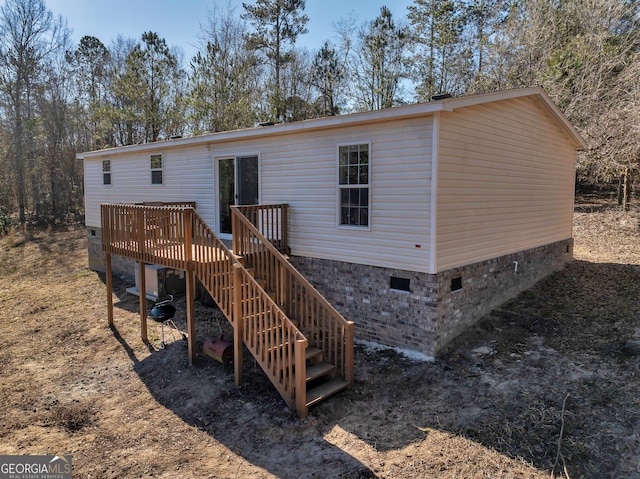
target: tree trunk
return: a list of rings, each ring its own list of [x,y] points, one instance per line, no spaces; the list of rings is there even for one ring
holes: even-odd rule
[[[25,202],[26,203],[25,193],[24,170],[25,172],[23,153],[24,149],[22,127],[22,119],[19,104],[16,113],[15,144],[16,185],[18,198],[19,212],[19,221],[23,228],[26,224]]]
[[[617,200],[618,206],[622,206],[623,204],[623,192],[624,178],[626,177],[622,173],[619,177],[619,181],[617,191]]]
[[[624,173],[623,196],[623,201],[622,208],[625,212],[629,211],[629,207],[631,198],[631,172],[629,168],[626,168]]]

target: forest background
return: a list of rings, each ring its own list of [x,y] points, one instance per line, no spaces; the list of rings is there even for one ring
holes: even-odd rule
[[[198,36],[199,46],[195,56],[185,59],[182,51],[152,31],[142,32],[140,38],[117,37],[109,46],[94,36],[85,36],[75,45],[65,19],[52,14],[44,0],[5,0],[0,7],[0,233],[19,223],[25,227],[79,221],[83,214],[83,165],[75,158],[78,152],[254,126],[262,121],[287,122],[427,101],[437,94],[466,95],[527,86],[542,86],[589,144],[578,156],[577,179],[578,188],[617,188],[619,202],[627,209],[636,180],[640,154],[640,0],[414,0],[402,18],[395,18],[385,6],[375,19],[340,18],[335,20],[333,36],[313,51],[296,47],[296,40],[307,33],[304,0],[254,0],[237,8],[212,6]]]

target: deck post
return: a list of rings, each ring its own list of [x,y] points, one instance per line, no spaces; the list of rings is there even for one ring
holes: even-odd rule
[[[289,204],[283,204],[282,207],[280,220],[281,222],[280,226],[281,232],[280,231],[281,240],[280,251],[284,254],[289,254],[288,243],[288,210]]]
[[[232,207],[231,209],[232,231],[232,250],[233,254],[237,256],[240,255],[240,242],[239,244],[240,236],[239,228],[240,226],[238,219],[237,221],[236,215],[237,213],[236,208]]]
[[[145,264],[143,261],[138,261],[139,281],[139,303],[140,311],[141,333],[141,338],[145,343],[148,342],[147,323],[146,285]]]
[[[296,411],[299,417],[303,418],[307,416],[308,412],[308,408],[306,404],[306,349],[308,342],[306,338],[301,340],[297,339],[295,342],[294,354],[295,368],[295,395]]]
[[[344,358],[345,366],[345,380],[348,381],[350,387],[354,386],[354,323],[350,320],[347,325],[346,331],[345,346],[345,354]]]
[[[187,336],[188,346],[189,364],[193,365],[196,358],[196,339],[195,316],[195,272],[191,266],[186,272],[186,298],[187,320]]]
[[[138,249],[139,257],[144,259],[146,254],[145,239],[144,229],[145,227],[145,212],[143,208],[138,208],[136,212],[136,219],[134,223],[135,235],[136,240],[138,245]]]
[[[112,269],[111,253],[106,253],[105,256],[106,281],[107,295],[108,317],[108,326],[111,327],[114,325],[113,312],[113,292]]]
[[[192,249],[193,245],[193,209],[187,208],[183,212],[184,242],[183,240],[184,249],[184,253],[183,257],[185,262],[186,279],[186,295],[188,352],[190,365],[194,364],[196,357],[196,345],[195,310],[195,273],[193,261],[193,253]]]
[[[191,265],[193,253],[193,220],[192,209],[185,209],[183,212],[183,220],[184,236],[183,241],[184,249],[184,253],[183,257],[187,265],[187,269]]]
[[[244,323],[242,315],[242,277],[241,272],[242,266],[237,263],[233,263],[233,270],[232,298],[233,306],[234,343],[234,373],[236,386],[240,386],[242,382],[243,350],[243,339],[244,333],[243,331]]]

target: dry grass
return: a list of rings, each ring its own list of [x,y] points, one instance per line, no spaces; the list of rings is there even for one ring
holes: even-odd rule
[[[356,355],[357,379],[355,387],[316,407],[306,419],[295,418],[249,357],[245,360],[245,385],[236,389],[229,369],[201,355],[195,367],[188,366],[185,342],[179,340],[159,351],[156,331],[150,327],[151,348],[140,341],[136,299],[123,292],[128,283],[116,280],[116,330],[106,328],[104,277],[87,270],[84,230],[43,232],[26,242],[14,235],[0,241],[0,301],[2,305],[2,383],[0,393],[5,418],[0,424],[0,454],[73,454],[75,477],[256,478],[542,478],[640,478],[640,262],[640,214],[622,214],[598,202],[578,206],[575,217],[576,261],[494,312],[461,338],[459,347],[433,363],[416,363],[391,350],[374,351],[358,346]],[[227,327],[211,310],[198,309],[198,339]],[[178,325],[184,328],[184,312],[178,311]],[[490,354],[474,352],[480,345],[490,349]]]

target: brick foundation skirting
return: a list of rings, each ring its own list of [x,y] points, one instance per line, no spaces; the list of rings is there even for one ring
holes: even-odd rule
[[[419,352],[434,357],[452,340],[489,312],[563,266],[572,256],[572,238],[563,241],[433,274],[406,271],[321,259],[292,256],[291,261],[328,300],[349,320],[354,321],[356,338]],[[409,279],[409,292],[391,289],[391,277],[401,278],[400,284],[406,285]]]

